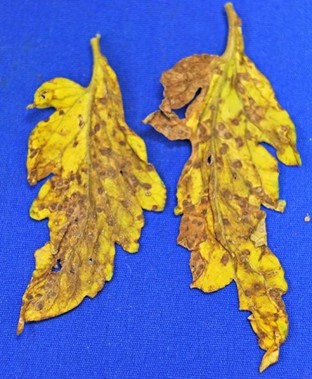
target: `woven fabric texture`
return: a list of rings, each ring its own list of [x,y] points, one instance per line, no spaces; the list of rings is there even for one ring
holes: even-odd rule
[[[312,211],[312,126],[311,87],[312,35],[311,21],[312,3],[308,0],[287,1],[237,0],[233,4],[242,19],[247,54],[270,80],[282,105],[288,110],[296,125],[298,133],[298,146],[303,162],[302,168],[290,168],[280,164],[280,180],[281,198],[288,200],[284,215],[268,211],[267,222],[269,245],[281,260],[289,285],[289,291],[284,298],[290,318],[290,334],[281,350],[280,361],[260,376],[257,369],[263,354],[247,320],[248,312],[239,312],[237,293],[234,283],[217,293],[207,294],[190,288],[189,252],[176,244],[180,218],[173,216],[176,187],[181,170],[190,153],[189,142],[171,142],[140,121],[150,112],[157,109],[162,97],[162,88],[159,82],[161,73],[182,58],[197,53],[221,54],[226,43],[227,27],[223,0],[158,0],[152,1],[118,0],[61,0],[39,1],[1,0],[0,17],[0,254],[0,379],[62,379],[147,378],[160,379],[237,378],[312,379],[312,330],[311,323],[312,293],[311,270],[312,223],[303,222],[305,215]],[[24,333],[18,338],[15,333],[22,296],[34,267],[34,251],[48,240],[47,222],[35,222],[28,217],[29,208],[40,187],[30,188],[26,180],[25,166],[28,136],[38,121],[47,117],[52,110],[26,110],[25,106],[32,102],[34,92],[43,81],[59,76],[66,77],[87,86],[91,75],[92,59],[89,41],[97,32],[102,35],[101,48],[119,77],[127,122],[146,142],[150,161],[156,166],[168,189],[168,199],[164,213],[145,212],[146,221],[138,254],[132,256],[117,248],[114,278],[94,300],[87,299],[72,312],[44,322],[27,324]]]

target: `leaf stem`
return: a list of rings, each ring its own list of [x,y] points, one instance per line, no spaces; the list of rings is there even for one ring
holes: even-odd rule
[[[102,59],[104,58],[101,53],[100,44],[101,35],[100,34],[96,34],[96,36],[91,39],[91,44],[93,56],[93,72],[92,77],[90,82],[90,86],[92,84],[96,75],[96,69],[98,64],[99,64],[101,57]]]
[[[239,42],[241,43],[241,46],[243,46],[242,36],[241,35],[241,31],[238,35],[237,30],[237,28],[241,28],[241,21],[234,9],[233,4],[229,2],[225,5],[225,9],[228,21],[228,34],[227,45],[225,50],[223,54],[223,58],[227,60],[232,56]],[[238,40],[241,39],[241,41]]]

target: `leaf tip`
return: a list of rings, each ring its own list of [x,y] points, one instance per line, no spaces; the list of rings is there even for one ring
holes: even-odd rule
[[[232,2],[227,2],[225,5],[225,9],[228,10],[233,10],[234,9],[233,4]]]
[[[24,324],[25,324],[24,320],[21,315],[18,322],[17,331],[16,329],[16,334],[19,335],[23,332],[24,328]]]
[[[100,47],[100,43],[101,35],[98,33],[97,32],[96,36],[91,39],[91,45],[94,57],[96,57],[101,54]]]
[[[149,115],[145,117],[142,121],[142,123],[146,125],[147,124],[149,124],[149,120],[151,119],[151,115],[153,114],[149,114]]]
[[[283,213],[285,211],[286,205],[286,201],[284,200],[279,200],[278,203],[276,210],[279,212]]]
[[[264,355],[261,362],[259,369],[260,373],[261,373],[265,370],[270,366],[278,361],[279,355],[279,349],[278,347],[274,347],[274,348],[269,349]]]
[[[225,9],[227,16],[229,20],[233,18],[236,14],[234,7],[232,2],[227,2],[225,5]]]

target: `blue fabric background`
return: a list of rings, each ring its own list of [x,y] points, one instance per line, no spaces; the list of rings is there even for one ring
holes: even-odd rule
[[[161,72],[173,66],[179,59],[197,53],[222,53],[226,40],[227,26],[223,8],[224,0],[164,0],[144,1],[122,0],[105,1],[95,0],[62,0],[36,1],[2,0],[0,14],[0,226],[0,378],[27,378],[102,378],[260,378],[258,367],[263,354],[249,325],[246,312],[239,312],[235,284],[213,294],[206,294],[190,289],[189,252],[175,244],[180,220],[173,215],[176,185],[183,165],[190,153],[188,142],[171,142],[140,121],[159,106],[163,90],[159,82]],[[38,121],[46,117],[51,111],[26,111],[25,106],[31,102],[36,88],[44,81],[57,76],[65,76],[87,86],[90,77],[92,60],[89,39],[97,33],[102,33],[102,50],[117,73],[120,81],[128,124],[146,140],[150,161],[156,166],[168,189],[168,199],[165,211],[161,214],[146,212],[146,226],[142,232],[140,252],[131,256],[118,248],[114,278],[94,300],[87,299],[72,312],[48,321],[26,325],[24,333],[18,338],[15,333],[22,295],[29,280],[34,266],[33,252],[48,240],[47,223],[31,221],[27,213],[41,185],[31,189],[26,180],[25,160],[29,133]],[[289,338],[281,350],[280,362],[266,371],[261,378],[282,378],[297,379],[312,378],[312,336],[311,317],[312,299],[311,266],[312,223],[304,223],[304,216],[312,210],[311,162],[312,132],[311,84],[312,38],[311,21],[312,3],[308,0],[287,1],[237,0],[233,2],[243,21],[247,53],[271,81],[281,103],[290,113],[297,126],[299,147],[303,162],[302,168],[290,168],[280,165],[281,197],[287,199],[288,205],[284,215],[268,211],[269,244],[284,266],[290,289],[285,298],[290,320]]]

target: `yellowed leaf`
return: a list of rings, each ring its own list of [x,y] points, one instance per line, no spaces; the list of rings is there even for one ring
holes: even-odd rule
[[[66,312],[77,306],[87,296],[93,298],[112,277],[116,242],[125,250],[133,254],[139,247],[138,241],[144,222],[142,209],[160,211],[164,208],[166,193],[165,188],[154,167],[148,163],[144,141],[132,131],[125,122],[121,95],[116,75],[100,52],[99,43],[99,35],[91,40],[94,58],[93,76],[89,86],[85,88],[74,82],[64,78],[57,78],[44,83],[36,92],[33,103],[29,108],[35,107],[40,108],[52,107],[57,109],[48,120],[40,122],[30,135],[27,165],[29,182],[33,185],[52,173],[52,177],[45,182],[31,208],[30,216],[38,221],[49,217],[50,241],[35,253],[36,267],[31,280],[24,295],[18,326],[18,333],[22,332],[25,322],[46,319]]]
[[[278,360],[279,347],[285,340],[288,330],[288,318],[281,297],[287,289],[284,272],[278,260],[268,247],[264,211],[260,210],[261,205],[279,211],[284,211],[285,202],[279,199],[278,174],[277,160],[259,143],[264,142],[274,147],[280,161],[287,165],[300,165],[300,158],[295,146],[296,142],[295,128],[287,112],[279,105],[269,82],[245,54],[240,20],[231,4],[226,4],[226,10],[229,22],[229,32],[227,48],[222,56],[196,55],[181,60],[170,70],[164,73],[161,80],[165,88],[163,101],[159,110],[147,117],[145,121],[172,140],[179,139],[189,139],[192,145],[192,154],[185,166],[179,181],[177,193],[178,204],[174,212],[178,215],[183,214],[178,243],[191,251],[190,265],[193,277],[192,287],[208,292],[216,291],[234,280],[238,288],[240,309],[252,312],[249,318],[252,327],[259,339],[260,347],[266,351],[260,367],[260,372]],[[180,119],[173,110],[189,104],[184,118]]]

